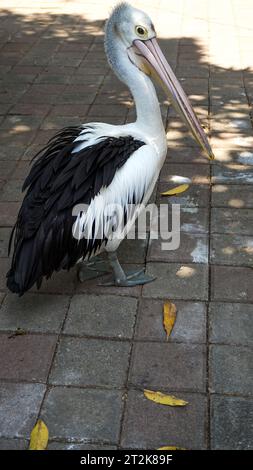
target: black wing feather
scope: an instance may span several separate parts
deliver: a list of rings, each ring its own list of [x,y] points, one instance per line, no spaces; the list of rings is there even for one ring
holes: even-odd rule
[[[88,204],[102,188],[110,185],[116,172],[139,147],[145,145],[143,141],[135,140],[132,136],[120,137],[106,137],[95,145],[89,146],[77,152],[72,152],[80,142],[74,142],[81,132],[85,135],[85,129],[81,126],[65,128],[55,135],[37,155],[30,172],[24,183],[23,188],[27,190],[10,239],[9,248],[14,244],[14,249],[11,268],[7,275],[7,285],[11,291],[22,294],[36,283],[39,289],[44,276],[49,279],[53,272],[62,269],[70,269],[80,258],[93,255],[107,239],[90,240],[82,239],[78,241],[72,236],[72,229],[75,218],[72,214],[73,206],[80,203]]]

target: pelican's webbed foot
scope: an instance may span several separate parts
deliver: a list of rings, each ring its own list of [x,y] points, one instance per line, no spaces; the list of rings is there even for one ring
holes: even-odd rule
[[[119,262],[116,252],[108,252],[108,256],[110,264],[113,270],[114,276],[114,280],[103,284],[105,286],[110,286],[112,285],[129,287],[139,285],[143,285],[147,283],[152,282],[156,278],[146,275],[144,272],[144,268],[140,270],[136,271],[132,271],[127,273],[125,273]]]

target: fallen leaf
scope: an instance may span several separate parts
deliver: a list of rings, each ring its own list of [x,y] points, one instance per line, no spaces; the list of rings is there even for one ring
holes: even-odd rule
[[[163,394],[163,393],[158,391],[158,392],[148,390],[144,390],[144,394],[146,398],[157,403],[169,406],[184,406],[188,404],[189,403],[181,399],[176,398],[175,396]]]
[[[30,437],[30,441],[29,450],[45,450],[47,447],[49,435],[48,429],[46,425],[42,420],[38,420],[38,421],[32,431]]]
[[[174,304],[170,302],[166,302],[164,303],[163,312],[163,324],[167,335],[167,339],[168,339],[170,335],[174,325],[176,318],[176,314],[177,310],[175,304]]]
[[[189,188],[189,184],[183,184],[181,185],[176,187],[170,190],[161,193],[162,196],[172,196],[180,194],[184,192]]]
[[[156,450],[187,450],[184,448],[172,446],[164,446],[166,447],[161,447]]]

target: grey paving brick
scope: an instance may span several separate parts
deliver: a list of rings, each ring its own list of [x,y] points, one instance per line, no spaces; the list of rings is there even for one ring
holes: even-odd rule
[[[147,249],[148,242],[147,238],[145,239],[137,239],[137,236],[136,239],[130,240],[132,239],[127,239],[123,240],[119,247],[118,252],[118,256],[121,263],[144,263]]]
[[[15,224],[17,215],[20,207],[20,203],[18,202],[0,202],[0,226],[5,227],[11,227]]]
[[[11,180],[7,181],[4,187],[0,196],[0,200],[3,201],[17,202],[23,200],[24,195],[21,190],[23,184],[23,180],[19,180],[13,179],[15,180]]]
[[[207,417],[206,404],[206,399],[203,395],[197,394],[182,393],[176,395],[189,402],[186,407],[169,407],[158,405],[145,398],[143,393],[131,390],[128,394],[125,416],[123,426],[121,445],[126,448],[147,449],[155,449],[165,446],[175,446],[187,449],[206,449],[206,421]]]
[[[4,228],[0,228],[0,257],[4,257],[8,256],[8,247],[9,239],[11,232],[12,229],[7,227],[2,227]]]
[[[149,284],[143,287],[143,297],[164,298],[170,298],[186,300],[206,300],[208,295],[208,273],[207,266],[200,264],[184,264],[184,265],[176,263],[152,263],[147,263],[147,268],[146,272],[150,275],[156,277],[156,280]]]
[[[130,348],[130,344],[126,342],[73,338],[62,338],[59,346],[53,367],[50,376],[50,382],[54,384],[95,386],[112,386],[120,387],[125,383],[128,366],[128,359]]]
[[[105,451],[112,450],[116,450],[117,448],[118,447],[112,445],[96,444],[75,443],[70,441],[71,442],[66,442],[52,441],[54,442],[49,442],[49,444],[47,448],[47,450],[88,450],[92,451],[101,450]]]
[[[191,184],[188,190],[183,193],[179,194],[176,196],[161,196],[160,193],[168,191],[170,189],[174,188],[179,185],[173,183],[160,183],[158,186],[158,192],[157,199],[160,204],[168,203],[169,204],[179,204],[185,207],[204,207],[202,208],[208,207],[209,201],[209,187],[206,185]]]
[[[228,165],[213,165],[213,173],[212,182],[216,184],[223,184],[221,183],[228,184],[228,183],[235,184],[253,184],[253,167],[246,165],[230,164]]]
[[[59,332],[66,314],[69,303],[69,296],[57,295],[34,294],[26,293],[26,295],[20,298],[11,294],[7,295],[0,310],[0,330],[15,330],[18,328],[28,331],[48,332],[53,333]]]
[[[185,159],[186,163],[183,165],[180,163],[167,163],[163,166],[160,177],[160,182],[170,182],[173,176],[181,176],[190,178],[193,183],[201,185],[202,184],[209,184],[209,178],[210,170],[208,165],[201,165],[196,166],[195,164],[191,164],[187,163],[187,156]]]
[[[212,206],[217,207],[245,208],[253,208],[253,189],[252,185],[222,185],[216,184],[218,185],[213,185],[212,190]]]
[[[0,450],[23,450],[27,449],[28,445],[28,441],[27,441],[23,439],[12,439],[0,438]]]
[[[4,293],[0,293],[0,306],[1,306],[4,299],[5,295]]]
[[[253,369],[252,365],[253,353],[251,349],[242,346],[218,345],[213,345],[210,349],[210,360],[209,364],[210,376],[210,388],[212,392],[225,393],[235,393],[245,395],[252,394],[253,384]]]
[[[215,343],[240,344],[243,345],[253,345],[253,304],[233,303],[225,303],[215,302],[210,304],[209,309],[209,323],[210,321],[209,338],[210,342]]]
[[[233,265],[244,266],[253,266],[253,236],[243,236],[231,234],[227,235],[223,234],[212,235],[211,242],[211,260],[213,264]]]
[[[252,439],[253,404],[253,400],[249,398],[237,397],[213,396],[211,403],[211,448],[219,450],[253,450]]]
[[[76,269],[75,267],[69,271],[62,271],[53,273],[52,277],[46,281],[45,277],[39,290],[41,293],[64,294],[70,294],[74,292],[77,279]],[[37,292],[38,290],[35,284],[31,289],[31,292]]]
[[[52,335],[27,335],[29,334],[20,335],[0,334],[0,350],[1,362],[0,379],[12,379],[21,381],[23,380],[33,382],[45,382],[47,378],[56,344],[56,337]]]
[[[7,291],[6,282],[6,274],[7,272],[10,268],[10,259],[6,258],[1,258],[0,261],[0,291],[5,292]]]
[[[0,383],[0,394],[1,398],[0,403],[0,437],[10,438],[17,437],[15,438],[22,437],[29,438],[31,430],[35,424],[46,388],[43,384],[28,384],[6,383]]]
[[[206,307],[204,303],[175,301],[175,303],[177,310],[176,320],[168,342],[179,341],[177,342],[201,343],[205,343],[206,339]],[[143,299],[140,304],[140,308],[137,319],[136,332],[136,338],[146,340],[151,340],[166,341],[166,333],[163,326],[163,308],[164,302],[159,300],[147,299]]]
[[[208,211],[205,209],[197,207],[188,207],[180,206],[180,231],[190,233],[203,234],[208,233]],[[164,224],[163,226],[170,231],[172,226],[172,206],[165,201],[163,204],[168,204],[168,209],[160,214],[160,223]]]
[[[200,391],[204,391],[205,387],[205,352],[202,345],[195,345],[171,343],[163,343],[146,342],[144,343],[138,343],[134,344],[131,362],[131,369],[129,383],[142,388],[158,389],[163,388],[170,388],[171,390]]]
[[[150,240],[149,249],[147,259],[149,261],[178,262],[193,263],[208,263],[208,239],[207,235],[203,235],[187,233],[182,232],[180,235],[180,245],[178,249],[174,250],[163,250],[162,248],[161,239],[155,240],[156,239]]]
[[[253,272],[251,268],[247,267],[241,268],[243,267],[216,266],[212,266],[211,271],[211,296],[212,300],[216,300],[220,301],[224,300],[229,302],[234,301],[253,302],[253,291],[252,287],[253,281]]]
[[[56,387],[49,392],[44,403],[41,416],[50,430],[50,435],[51,439],[78,439],[84,441],[92,441],[103,440],[104,443],[116,443],[119,435],[121,415],[123,403],[122,399],[122,395],[120,391],[112,390],[84,389],[60,387]]]
[[[253,209],[237,209],[225,208],[227,209],[219,208],[213,208],[211,218],[211,227],[212,233],[225,233],[243,235],[253,235]]]
[[[128,338],[132,337],[133,328],[137,307],[137,300],[132,298],[123,298],[118,296],[108,295],[77,295],[72,298],[68,315],[64,330],[67,334],[109,337]]]
[[[25,146],[17,145],[8,145],[10,146],[6,146],[0,149],[0,160],[3,161],[11,161],[9,160],[17,161],[21,157],[24,152],[26,147]]]
[[[175,163],[179,164],[190,163],[199,164],[199,163],[208,165],[208,160],[204,154],[204,152],[199,149],[196,153],[196,149],[191,147],[170,147],[169,145],[168,149],[167,158],[167,163]],[[169,116],[173,111],[172,107],[171,106],[169,109]],[[207,112],[206,115],[207,117]]]

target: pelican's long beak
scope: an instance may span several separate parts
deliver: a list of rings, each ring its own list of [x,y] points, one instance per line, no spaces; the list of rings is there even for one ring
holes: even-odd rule
[[[143,41],[137,39],[133,41],[134,51],[138,58],[138,66],[141,60],[143,66],[142,70],[149,73],[152,76],[157,79],[164,89],[174,107],[187,125],[196,140],[210,159],[214,159],[214,155],[211,148],[206,135],[186,95],[174,73],[164,56],[155,38],[154,38]]]

